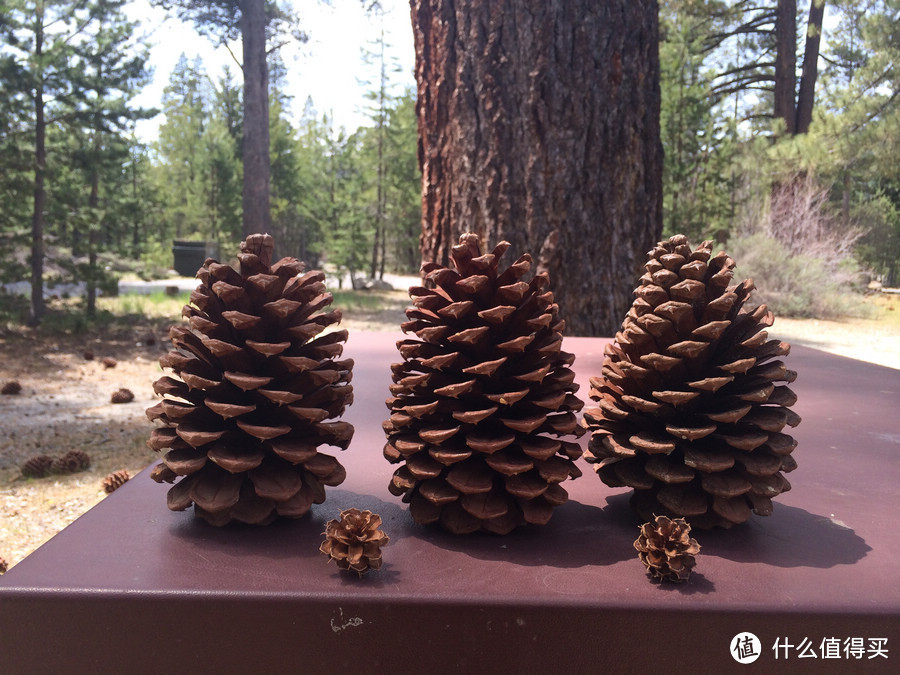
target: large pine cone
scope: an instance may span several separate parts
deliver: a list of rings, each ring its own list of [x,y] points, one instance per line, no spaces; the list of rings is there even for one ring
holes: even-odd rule
[[[613,344],[607,347],[601,378],[591,378],[591,396],[600,407],[584,411],[584,421],[592,433],[586,458],[609,487],[633,487],[632,505],[643,519],[650,520],[656,514],[688,517],[695,527],[731,526],[747,520],[752,512],[765,516],[772,513],[772,498],[791,488],[783,474],[797,467],[791,454],[797,442],[781,430],[798,424],[801,418],[788,408],[797,400],[788,385],[797,376],[778,358],[789,354],[789,344],[768,338],[765,329],[773,324],[773,316],[763,304],[750,312],[744,305],[754,287],[751,280],[731,287],[734,261],[723,252],[711,257],[712,244],[706,241],[693,251],[684,236],[678,235],[652,249],[634,302]]]
[[[175,375],[159,378],[153,389],[164,399],[147,411],[148,418],[164,423],[151,434],[149,446],[166,454],[150,476],[159,482],[176,482],[167,495],[171,510],[185,510],[193,504],[196,515],[217,526],[233,520],[254,524],[267,524],[279,515],[297,519],[326,498],[324,486],[341,484],[346,471],[334,457],[317,451],[321,444],[346,449],[354,432],[350,423],[329,420],[341,415],[352,400],[351,374],[352,360],[338,360],[348,333],[344,330],[318,335],[341,319],[340,311],[319,312],[333,301],[320,270],[302,274],[305,264],[287,257],[269,267],[274,242],[269,235],[252,235],[241,245],[240,272],[209,258],[197,274],[201,282],[183,311],[190,325],[174,326],[170,334],[175,348],[159,361]]]
[[[401,326],[419,337],[397,343],[404,362],[393,366],[392,397],[386,402],[392,414],[384,425],[388,440],[383,453],[390,462],[402,464],[393,475],[389,490],[410,504],[410,512],[417,523],[439,523],[454,534],[483,530],[502,534],[527,523],[545,524],[552,515],[552,508],[566,502],[568,495],[559,483],[582,474],[572,461],[582,455],[579,444],[558,437],[582,434],[574,414],[582,408],[571,368],[575,356],[561,350],[563,326],[545,272],[526,283],[520,279],[531,269],[531,258],[526,254],[500,274],[497,265],[510,244],[503,242],[490,254],[482,255],[476,235],[463,235],[451,253],[455,271],[433,263],[422,266],[427,285],[409,289],[415,307],[406,310],[409,320]]]

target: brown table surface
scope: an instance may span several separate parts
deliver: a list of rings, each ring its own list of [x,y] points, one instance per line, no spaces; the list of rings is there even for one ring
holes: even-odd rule
[[[505,537],[482,535],[457,537],[414,524],[403,504],[385,489],[394,468],[382,458],[384,406],[398,333],[354,333],[344,353],[354,359],[355,402],[344,417],[357,427],[351,447],[339,456],[349,475],[309,517],[261,528],[239,526],[217,529],[165,507],[165,488],[141,473],[0,578],[0,671],[225,672],[463,672],[682,671],[719,672],[742,668],[728,653],[733,636],[750,630],[763,642],[757,666],[778,670],[890,671],[900,660],[900,422],[900,371],[795,346],[787,362],[800,375],[794,387],[803,421],[796,430],[798,469],[789,475],[793,490],[777,498],[774,514],[727,531],[695,532],[703,547],[691,582],[682,586],[652,584],[632,547],[639,523],[627,507],[627,491],[608,489],[582,460],[583,478],[563,484],[571,496],[545,527],[521,530]],[[325,521],[352,506],[379,512],[392,542],[385,550],[385,568],[362,579],[344,576],[317,551]],[[813,643],[816,653],[830,639],[864,639],[864,658],[803,659],[795,647],[775,660],[774,642]],[[606,339],[566,338],[584,397],[589,376],[599,373]],[[887,638],[888,658],[868,658],[873,638]]]

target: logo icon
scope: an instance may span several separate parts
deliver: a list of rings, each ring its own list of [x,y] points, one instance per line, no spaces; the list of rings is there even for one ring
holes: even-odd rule
[[[758,637],[752,633],[746,632],[742,632],[733,637],[730,644],[730,652],[735,661],[742,664],[748,664],[757,660],[761,653],[761,643]]]

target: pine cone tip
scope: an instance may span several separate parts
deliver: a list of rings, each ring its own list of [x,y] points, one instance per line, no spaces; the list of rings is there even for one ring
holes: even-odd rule
[[[262,264],[266,266],[270,266],[273,253],[274,253],[274,240],[271,235],[258,233],[249,235],[240,245],[240,249],[242,253],[248,253],[257,256]]]

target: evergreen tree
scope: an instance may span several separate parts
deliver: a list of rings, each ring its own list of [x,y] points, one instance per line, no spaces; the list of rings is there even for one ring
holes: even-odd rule
[[[243,235],[268,231],[271,221],[269,197],[270,183],[269,147],[270,143],[267,44],[289,33],[288,27],[293,18],[287,9],[273,0],[154,0],[154,4],[175,12],[180,19],[192,21],[199,32],[225,45],[230,41],[240,38],[242,44],[243,104],[242,152],[243,168],[242,211]],[[294,32],[295,37],[302,38],[301,34]]]
[[[421,262],[419,244],[422,217],[421,206],[421,173],[418,166],[417,147],[417,131],[415,90],[408,88],[394,103],[388,111],[386,134],[386,154],[385,168],[386,198],[385,202],[387,239],[390,244],[387,253],[397,271],[414,274],[418,273]]]
[[[694,241],[722,235],[729,229],[733,213],[733,172],[729,170],[734,157],[734,121],[725,119],[711,96],[712,82],[703,45],[709,23],[694,11],[685,11],[686,4],[694,8],[694,2],[670,1],[661,5],[660,22],[661,137],[664,150],[663,177],[664,184],[663,217],[665,231],[670,234],[683,233]]]
[[[91,6],[92,21],[84,31],[84,39],[78,43],[75,56],[77,79],[76,108],[69,128],[77,146],[73,153],[84,175],[88,194],[85,202],[80,203],[81,219],[87,230],[87,262],[80,274],[87,286],[87,314],[94,315],[99,272],[97,262],[98,252],[122,241],[126,214],[118,205],[129,177],[121,169],[130,159],[130,128],[135,120],[152,116],[156,112],[132,108],[128,102],[149,79],[146,48],[138,50],[132,42],[137,24],[127,20],[124,14],[125,0],[96,0]],[[80,234],[80,229],[75,229],[72,238]]]
[[[160,127],[156,151],[159,161],[156,170],[155,183],[163,204],[157,237],[161,241],[172,237],[177,238],[205,236],[204,225],[207,201],[203,184],[207,177],[204,164],[205,155],[203,141],[209,109],[209,90],[203,63],[198,59],[191,63],[182,53],[163,92],[163,112],[166,120]]]
[[[49,125],[71,114],[73,105],[74,84],[77,74],[74,65],[75,42],[92,18],[86,3],[73,4],[64,0],[12,0],[4,6],[2,30],[4,49],[2,77],[7,110],[13,109],[22,114],[27,108],[28,116],[20,120],[15,132],[26,138],[31,156],[32,176],[30,180],[31,194],[30,270],[31,290],[29,323],[38,324],[46,310],[43,294],[47,195],[46,175],[47,167],[47,131]]]
[[[389,45],[386,40],[383,11],[379,6],[375,11],[378,21],[378,35],[363,51],[363,62],[375,71],[375,77],[361,82],[369,88],[366,93],[366,97],[369,102],[368,113],[373,125],[365,136],[371,145],[374,198],[371,211],[371,217],[374,230],[372,241],[369,271],[369,278],[383,279],[385,267],[387,232],[387,187],[386,183],[387,163],[387,135],[388,111],[394,99],[391,93],[390,74],[399,70],[395,62],[388,57],[387,52]]]

